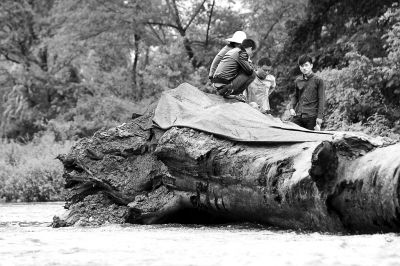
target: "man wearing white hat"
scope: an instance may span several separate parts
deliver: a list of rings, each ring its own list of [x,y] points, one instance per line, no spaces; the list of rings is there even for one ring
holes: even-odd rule
[[[246,100],[242,93],[254,79],[256,75],[253,66],[250,64],[249,59],[256,48],[256,44],[254,40],[250,39],[244,39],[241,45],[228,51],[224,56],[215,71],[212,80],[213,86],[216,90],[216,93],[226,98],[232,98],[243,102]]]
[[[210,68],[209,75],[208,74],[209,79],[212,79],[216,69],[217,69],[218,65],[226,53],[232,49],[241,45],[242,41],[247,37],[245,32],[241,31],[236,31],[231,38],[226,39],[227,42],[228,40],[228,44],[221,49],[218,54],[214,58]]]

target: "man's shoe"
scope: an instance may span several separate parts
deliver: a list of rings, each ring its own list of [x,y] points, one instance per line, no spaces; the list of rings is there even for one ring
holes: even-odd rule
[[[231,84],[226,84],[228,85],[225,85],[219,88],[217,88],[217,94],[225,97],[226,96],[231,94],[233,90]]]
[[[239,101],[242,102],[246,102],[246,99],[244,95],[241,94],[237,95],[228,95],[223,97],[229,99],[234,99]]]

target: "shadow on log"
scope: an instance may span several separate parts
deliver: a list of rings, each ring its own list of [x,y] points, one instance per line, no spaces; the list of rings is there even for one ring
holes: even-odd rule
[[[155,106],[145,114],[123,125],[96,134],[91,138],[83,139],[74,146],[69,154],[58,156],[65,168],[64,176],[68,190],[66,207],[68,211],[62,219],[55,219],[53,226],[84,225],[98,225],[106,223],[138,223],[143,224],[166,223],[195,223],[210,224],[230,222],[254,222],[285,229],[336,232],[367,233],[378,232],[400,232],[399,186],[400,168],[400,144],[385,145],[363,135],[336,133],[327,140],[298,142],[241,142],[229,140],[220,136],[185,127],[158,128],[153,122]]]

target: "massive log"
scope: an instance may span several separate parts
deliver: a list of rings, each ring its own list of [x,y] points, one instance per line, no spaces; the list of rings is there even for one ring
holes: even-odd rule
[[[66,207],[68,211],[61,221],[55,219],[54,226],[79,224],[130,223],[152,224],[173,222],[189,223],[254,222],[285,229],[337,232],[400,232],[399,180],[400,174],[400,144],[388,145],[363,135],[344,133],[336,133],[328,140],[296,142],[246,142],[229,140],[220,136],[185,127],[160,128],[153,123],[154,107],[145,114],[123,125],[97,133],[91,138],[83,139],[74,146],[69,154],[58,156],[65,168],[64,175],[68,191]]]

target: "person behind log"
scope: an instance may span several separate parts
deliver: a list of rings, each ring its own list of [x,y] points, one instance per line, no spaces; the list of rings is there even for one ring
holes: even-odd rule
[[[269,96],[276,86],[276,82],[274,76],[270,74],[272,68],[272,64],[268,57],[264,57],[258,61],[256,73],[256,77],[252,83],[248,87],[246,91],[247,101],[249,103],[254,103],[258,105],[260,111],[265,114],[270,113]]]
[[[247,101],[242,93],[254,79],[256,75],[253,67],[249,60],[256,46],[255,42],[251,39],[245,39],[240,46],[232,49],[226,53],[217,68],[211,80],[215,89],[217,90],[217,94],[221,95],[226,98],[233,98],[243,102]]]
[[[236,31],[231,38],[225,40],[229,43],[223,47],[214,58],[212,62],[208,76],[210,80],[212,79],[216,69],[219,64],[226,53],[232,49],[236,47],[239,47],[244,39],[246,39],[246,33],[242,31]]]
[[[289,106],[290,115],[292,116],[291,121],[302,127],[312,130],[320,130],[323,120],[325,100],[325,85],[323,80],[314,73],[312,69],[313,67],[312,58],[308,55],[301,55],[298,59],[298,64],[302,75],[299,76],[294,80],[295,90],[291,96],[291,100]]]

